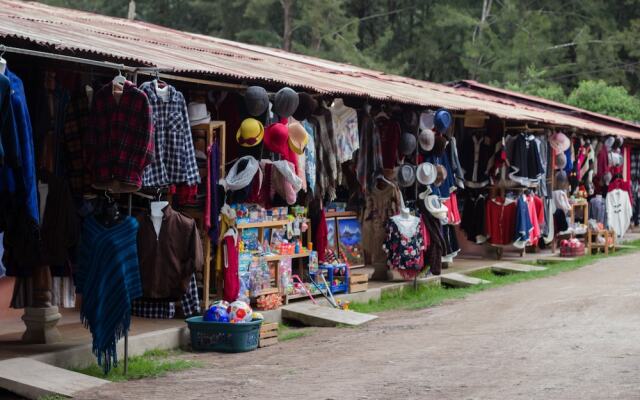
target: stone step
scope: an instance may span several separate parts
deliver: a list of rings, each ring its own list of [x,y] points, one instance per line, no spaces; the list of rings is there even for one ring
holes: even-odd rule
[[[294,320],[308,326],[327,327],[334,327],[340,324],[351,326],[358,326],[378,318],[377,316],[368,314],[360,313],[353,311],[347,311],[330,307],[317,305],[310,303],[298,303],[290,304],[281,308],[283,319]]]
[[[101,386],[110,382],[105,380],[63,369],[28,358],[14,358],[0,361],[0,387],[29,399],[36,399],[46,396],[57,395],[69,397],[73,397],[75,393]]]
[[[490,283],[490,281],[485,280],[478,278],[468,276],[458,273],[448,273],[440,276],[440,281],[442,285],[461,288],[466,287],[477,285]]]
[[[521,273],[526,272],[543,271],[547,269],[545,267],[523,264],[507,262],[500,263],[494,264],[491,267],[492,272],[499,274]]]

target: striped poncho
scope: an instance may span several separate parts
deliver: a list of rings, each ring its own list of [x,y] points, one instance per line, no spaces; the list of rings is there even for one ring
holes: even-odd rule
[[[76,280],[77,291],[82,294],[81,321],[91,332],[93,340],[93,352],[106,374],[113,366],[117,366],[117,356],[116,345],[118,340],[128,332],[131,320],[131,301],[142,296],[142,291],[138,260],[136,239],[138,228],[138,223],[135,218],[128,217],[116,225],[108,228],[102,225],[93,217],[89,217],[84,222],[79,246],[77,275]]]

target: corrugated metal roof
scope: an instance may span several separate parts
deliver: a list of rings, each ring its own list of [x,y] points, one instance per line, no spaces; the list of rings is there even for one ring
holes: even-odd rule
[[[398,76],[353,66],[286,52],[281,50],[252,45],[196,34],[192,34],[138,21],[132,21],[35,3],[12,0],[0,0],[0,38],[13,38],[47,47],[52,52],[70,52],[89,58],[115,58],[131,65],[153,66],[164,69],[173,69],[175,73],[199,74],[224,77],[237,80],[270,82],[334,95],[368,97],[380,100],[434,107],[443,107],[454,111],[473,110],[482,111],[506,119],[546,123],[640,139],[640,128],[611,126],[526,105],[499,97]]]

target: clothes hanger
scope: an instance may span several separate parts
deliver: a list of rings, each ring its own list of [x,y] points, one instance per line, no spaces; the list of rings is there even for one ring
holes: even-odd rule
[[[158,89],[162,89],[168,86],[168,84],[160,78],[158,69],[155,72],[155,76],[154,83],[156,87],[156,91]]]
[[[119,69],[118,71],[118,75],[116,75],[112,81],[115,85],[123,86],[127,80],[125,76],[123,76],[121,71]]]

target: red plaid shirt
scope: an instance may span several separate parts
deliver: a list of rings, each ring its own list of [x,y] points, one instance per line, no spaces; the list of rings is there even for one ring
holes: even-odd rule
[[[123,183],[134,184],[140,188],[144,168],[152,162],[154,155],[152,112],[147,96],[130,82],[126,81],[119,103],[115,101],[112,91],[112,83],[107,84],[96,93],[92,114],[92,127],[89,131],[88,140],[89,150],[91,154],[88,161],[88,166],[93,175],[93,182],[98,183],[107,183],[115,180]]]

